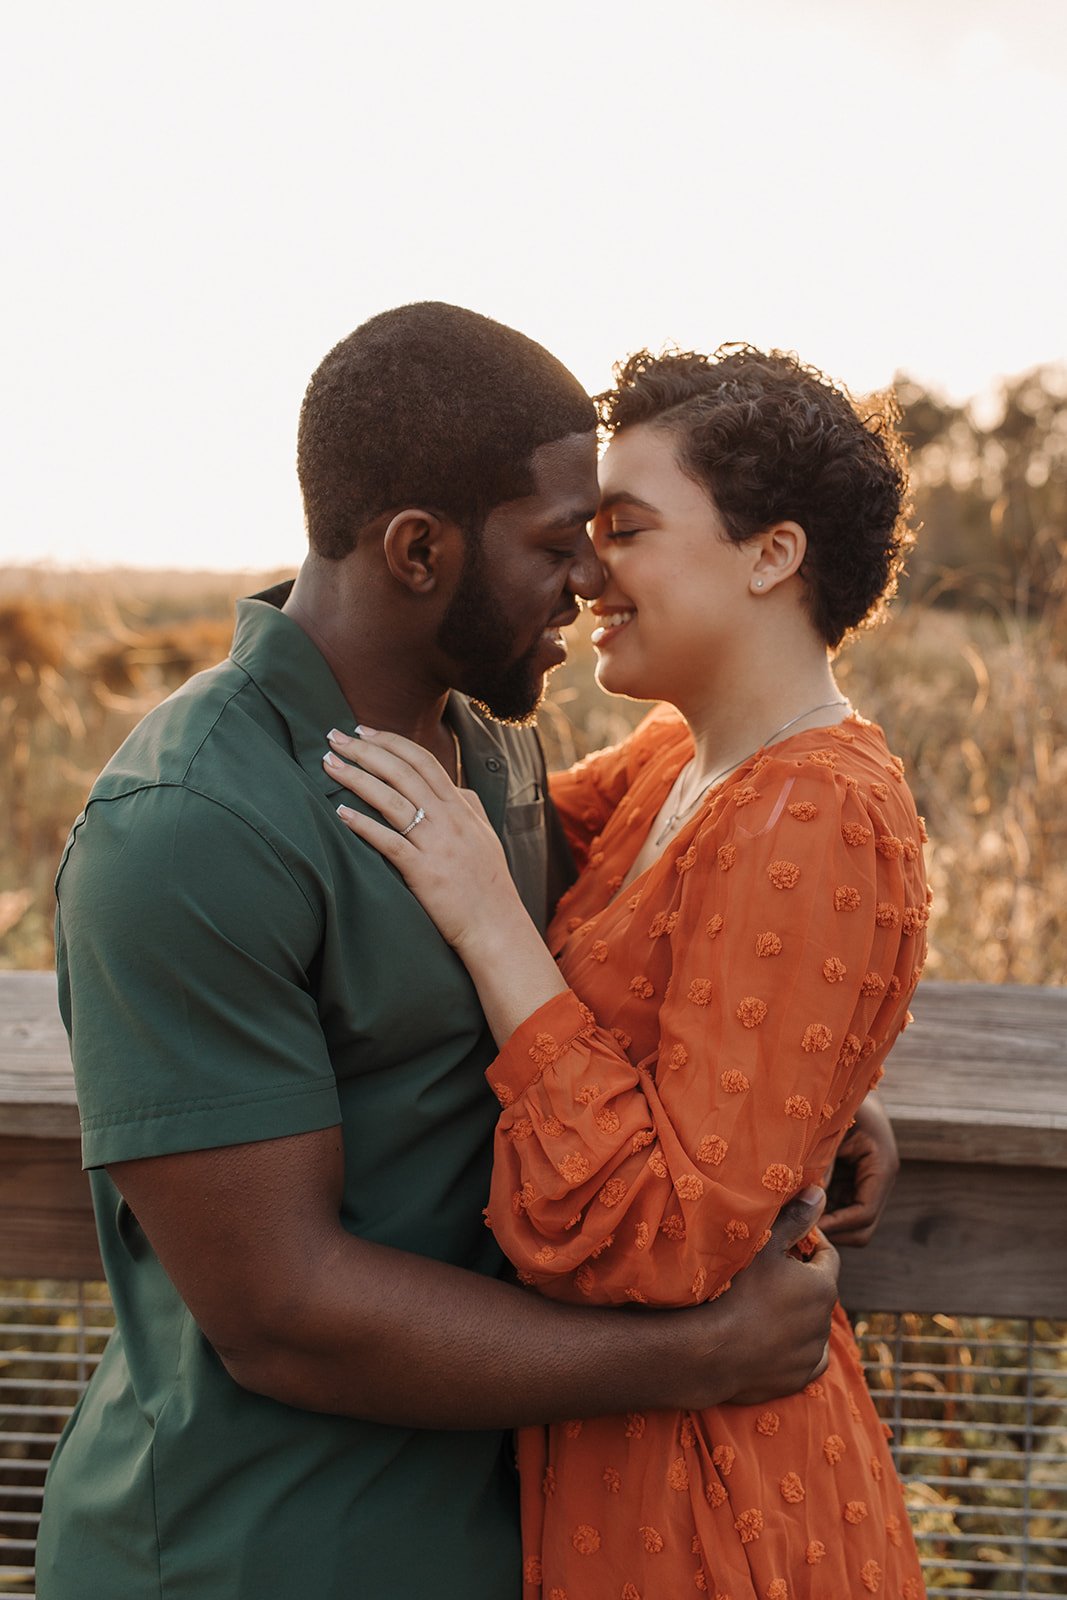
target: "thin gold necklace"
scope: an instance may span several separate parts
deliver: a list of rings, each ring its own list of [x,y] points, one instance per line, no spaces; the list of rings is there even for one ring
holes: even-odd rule
[[[731,765],[714,775],[712,779],[702,787],[693,799],[684,806],[670,813],[663,828],[653,841],[656,848],[660,846],[680,822],[686,820],[709,791],[724,778],[739,767],[754,754],[754,750]],[[756,749],[761,749],[769,745],[783,733],[805,717],[821,709],[848,704],[847,699],[839,698],[810,708],[792,718],[767,737]]]

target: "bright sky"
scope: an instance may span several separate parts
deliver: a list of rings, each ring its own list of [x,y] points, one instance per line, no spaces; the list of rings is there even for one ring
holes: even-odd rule
[[[149,6],[129,0],[36,0],[7,12],[0,123],[10,168],[3,182],[4,399],[0,422],[0,561],[258,568],[297,563],[305,541],[293,466],[296,417],[307,378],[330,345],[375,311],[421,297],[453,300],[508,322],[547,344],[593,389],[630,348],[672,340],[707,350],[728,338],[793,348],[857,389],[884,384],[901,368],[960,399],[1040,361],[1067,359],[1067,5],[1058,0],[735,0],[621,0],[597,9],[568,1],[427,4],[305,1],[298,9],[232,0]]]

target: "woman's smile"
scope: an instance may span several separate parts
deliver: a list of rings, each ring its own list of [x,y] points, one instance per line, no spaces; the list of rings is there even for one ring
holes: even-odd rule
[[[636,608],[617,607],[613,609],[594,608],[594,613],[602,619],[590,636],[592,644],[599,649],[610,643],[619,633],[636,615]]]

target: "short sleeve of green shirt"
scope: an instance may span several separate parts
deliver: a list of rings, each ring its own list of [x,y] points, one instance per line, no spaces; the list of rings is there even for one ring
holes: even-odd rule
[[[57,963],[73,1046],[86,1166],[253,1141],[321,1129],[340,1122],[336,1083],[307,975],[320,944],[323,915],[297,872],[256,829],[224,804],[175,783],[93,801],[78,827],[58,881]]]

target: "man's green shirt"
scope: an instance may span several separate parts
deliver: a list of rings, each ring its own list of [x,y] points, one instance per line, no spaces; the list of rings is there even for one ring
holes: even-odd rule
[[[241,601],[231,660],[195,678],[138,726],[100,777],[69,839],[58,879],[57,957],[61,1004],[69,1032],[101,1242],[118,1328],[57,1452],[49,1477],[38,1550],[39,1600],[415,1600],[506,1600],[520,1591],[516,1492],[504,1434],[411,1430],[304,1412],[249,1393],[234,1384],[168,1280],[138,1224],[102,1168],[109,1162],[273,1138],[341,1125],[346,1153],[342,1225],[359,1236],[495,1276],[503,1262],[483,1219],[497,1106],[482,1077],[495,1052],[469,976],[391,867],[341,827],[335,806],[350,799],[321,766],[328,728],[351,728],[357,717],[311,640],[271,603]],[[549,897],[544,764],[534,736],[489,724],[455,695],[448,712],[461,744],[465,775],[501,836],[526,905],[543,928]]]

